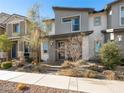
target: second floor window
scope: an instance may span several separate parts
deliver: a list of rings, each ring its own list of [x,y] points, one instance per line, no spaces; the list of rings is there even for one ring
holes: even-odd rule
[[[94,18],[94,26],[100,26],[101,24],[101,18],[102,17],[98,16]]]
[[[52,24],[50,23],[46,25],[46,31],[50,32],[51,30],[52,32]]]
[[[65,23],[71,22],[71,18],[69,17],[68,18],[64,18],[63,17],[62,22]]]
[[[20,33],[20,25],[18,24],[14,24],[13,27],[13,32],[16,33]]]
[[[79,16],[77,17],[72,18],[72,31],[79,31],[80,29],[80,20]]]
[[[80,31],[80,16],[71,16],[73,17],[62,18],[62,22],[65,23],[71,23],[71,31],[73,32]]]
[[[121,8],[121,25],[124,25],[124,6],[122,7]]]

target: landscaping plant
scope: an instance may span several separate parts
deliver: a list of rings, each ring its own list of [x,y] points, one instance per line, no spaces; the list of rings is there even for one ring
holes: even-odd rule
[[[7,35],[3,34],[5,35],[0,35],[0,49],[4,52],[6,52],[6,60],[8,60],[8,52],[11,50],[12,46],[12,42],[8,39]]]
[[[107,68],[108,69],[115,69],[113,68],[120,64],[120,54],[119,49],[115,42],[109,42],[105,44],[104,44],[100,50],[100,57],[102,62]]]
[[[10,68],[11,66],[12,68],[12,62],[5,62],[1,63],[1,68],[6,69]]]

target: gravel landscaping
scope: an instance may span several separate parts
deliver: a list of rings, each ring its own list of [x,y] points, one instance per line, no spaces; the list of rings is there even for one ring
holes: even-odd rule
[[[6,81],[0,81],[0,93],[86,93],[84,92],[80,92],[65,90],[60,89],[45,87],[41,86],[31,85],[27,84],[28,88],[29,89],[25,91],[17,90],[16,85],[17,87],[18,83]]]

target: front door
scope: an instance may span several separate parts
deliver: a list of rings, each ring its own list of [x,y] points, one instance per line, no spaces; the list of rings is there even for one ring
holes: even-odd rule
[[[17,42],[14,42],[12,48],[12,58],[16,58],[17,56]]]
[[[56,57],[57,55],[57,60],[61,60],[65,59],[65,42],[63,41],[57,41],[57,53]]]

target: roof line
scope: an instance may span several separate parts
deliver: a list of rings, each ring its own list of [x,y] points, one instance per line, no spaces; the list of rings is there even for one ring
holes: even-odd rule
[[[71,10],[84,11],[91,11],[92,12],[96,10],[93,8],[82,8],[70,7],[63,7],[53,6],[53,10]]]

